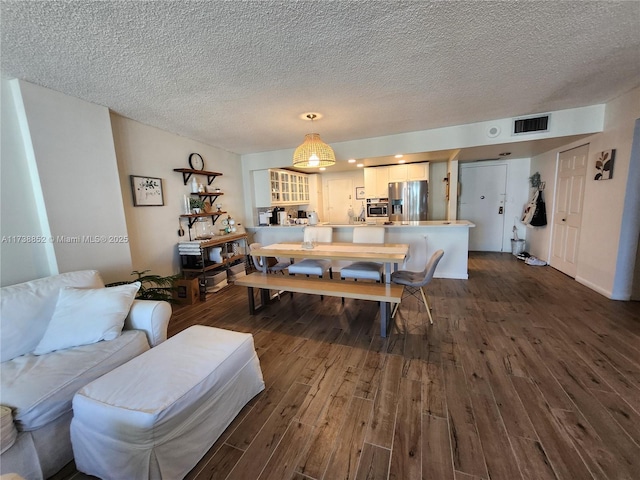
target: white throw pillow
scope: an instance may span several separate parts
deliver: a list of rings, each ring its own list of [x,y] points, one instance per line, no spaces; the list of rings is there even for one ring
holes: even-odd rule
[[[43,337],[33,352],[36,356],[58,350],[95,343],[102,340],[113,340],[119,336],[136,294],[140,287],[139,281],[131,284],[95,289],[87,289],[68,287],[64,287],[60,290],[55,310]]]

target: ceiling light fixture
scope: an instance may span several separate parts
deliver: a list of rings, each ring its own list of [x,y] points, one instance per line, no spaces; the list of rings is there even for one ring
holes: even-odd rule
[[[295,149],[293,157],[293,166],[301,168],[313,168],[331,166],[335,164],[335,155],[333,149],[327,144],[322,141],[318,133],[310,133],[305,135],[305,138],[302,144]],[[315,113],[304,114],[303,118],[310,120],[313,125],[313,120],[320,117]]]
[[[362,163],[358,163],[360,164],[355,165],[360,168],[364,167],[364,164]]]
[[[402,159],[398,161],[399,164],[403,164],[407,161],[403,159]]]
[[[356,163],[356,160],[354,159],[350,159],[349,158],[348,163]]]
[[[404,156],[401,154],[396,154],[395,157],[397,159],[401,158]]]

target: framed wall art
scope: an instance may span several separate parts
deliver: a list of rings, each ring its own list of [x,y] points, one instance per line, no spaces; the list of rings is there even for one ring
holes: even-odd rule
[[[611,150],[606,150],[599,153],[597,155],[595,166],[596,172],[594,180],[602,180],[611,179],[613,176],[613,171],[616,149],[609,149]]]
[[[365,191],[364,187],[356,187],[356,199],[365,199]]]
[[[130,175],[131,184],[134,206],[164,206],[162,183],[162,179],[160,178]]]

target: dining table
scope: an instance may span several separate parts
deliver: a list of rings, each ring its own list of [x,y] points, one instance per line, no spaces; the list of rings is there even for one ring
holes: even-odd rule
[[[388,284],[391,282],[391,272],[397,270],[399,263],[403,263],[409,256],[409,244],[333,242],[329,243],[317,242],[281,242],[258,248],[252,251],[252,255],[263,257],[263,263],[266,257],[282,257],[294,259],[306,258],[313,259],[321,259],[341,261],[365,261],[382,263],[384,267],[384,282]]]
[[[382,263],[384,267],[384,283],[358,282],[343,280],[304,279],[292,275],[287,277],[269,275],[265,272],[251,274],[247,277],[239,279],[238,284],[247,286],[251,313],[256,311],[252,291],[253,287],[261,288],[261,306],[270,304],[269,286],[290,291],[323,295],[341,296],[345,298],[353,298],[379,301],[381,337],[386,337],[391,320],[391,303],[397,303],[401,301],[403,286],[391,284],[391,272],[397,270],[399,264],[407,260],[409,253],[409,244],[340,243],[304,242],[282,242],[260,247],[251,251],[252,256],[261,257],[262,264],[266,265],[267,257],[290,258],[294,263],[296,259],[321,259],[333,261],[365,261]]]

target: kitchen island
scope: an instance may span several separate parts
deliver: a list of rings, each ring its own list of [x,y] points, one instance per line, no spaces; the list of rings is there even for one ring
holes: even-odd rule
[[[434,276],[438,278],[468,279],[468,250],[469,228],[475,227],[474,223],[464,220],[455,221],[422,221],[405,224],[398,222],[388,225],[377,224],[385,227],[385,243],[405,243],[410,245],[409,254],[406,263],[399,268],[419,271],[423,270],[428,259],[437,249],[443,249],[445,254],[438,266]],[[251,241],[267,245],[280,242],[302,242],[304,225],[296,225],[284,226],[273,225],[262,227],[248,227],[247,231],[252,239]],[[322,222],[318,225],[332,226],[333,230],[333,242],[352,242],[353,228],[366,228],[370,226],[366,224],[331,224]],[[334,261],[334,270],[338,270],[348,262]]]

